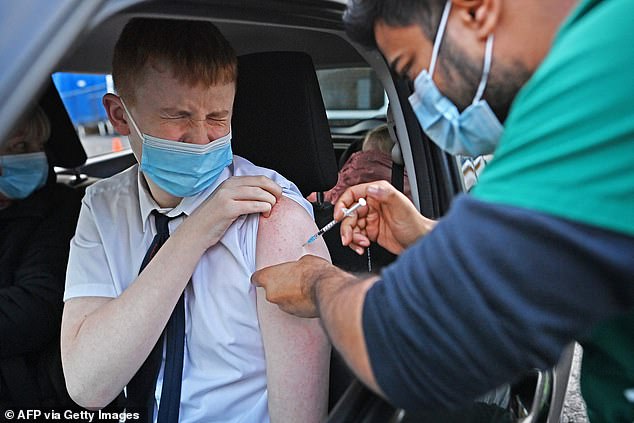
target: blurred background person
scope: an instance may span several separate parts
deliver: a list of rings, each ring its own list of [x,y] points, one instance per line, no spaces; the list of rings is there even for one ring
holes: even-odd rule
[[[335,204],[340,195],[349,187],[362,183],[380,180],[390,181],[392,173],[392,159],[391,154],[394,143],[390,136],[387,125],[383,124],[378,126],[367,133],[364,139],[361,150],[352,154],[347,160],[339,172],[337,184],[330,190],[324,193],[324,200],[329,202]],[[404,180],[404,192],[411,200],[410,188],[406,174]]]
[[[45,150],[51,131],[51,124],[45,112],[38,106],[9,136],[0,146],[0,340],[0,406],[50,407],[71,405],[63,379],[59,349],[60,324],[63,305],[62,298],[70,240],[74,232],[81,198],[76,190],[56,182],[56,177]]]

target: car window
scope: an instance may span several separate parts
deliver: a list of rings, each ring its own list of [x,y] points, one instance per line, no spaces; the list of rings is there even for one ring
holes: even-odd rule
[[[116,134],[109,121],[102,103],[102,97],[107,92],[114,92],[111,74],[86,74],[58,72],[53,75],[53,80],[89,158],[96,157],[105,154],[129,150],[127,137]],[[368,67],[325,69],[316,71],[329,122],[332,127],[348,127],[364,120],[385,117],[388,102],[386,93],[373,70]],[[334,145],[343,149],[352,142],[364,134],[360,133],[355,135],[351,134],[342,146]]]
[[[361,148],[361,143],[367,131],[385,122],[386,118],[388,102],[387,94],[373,69],[369,67],[350,67],[348,68],[338,68],[320,69],[316,72],[330,127],[333,145],[339,166],[354,152]]]
[[[353,124],[361,120],[379,117],[385,117],[388,103],[386,94],[381,83],[372,69],[368,67],[364,68],[349,68],[325,69],[316,71],[328,118],[332,126],[344,126]]]
[[[88,158],[110,153],[123,151],[129,149],[129,144],[127,138],[116,133],[108,120],[105,110],[102,104],[102,97],[107,92],[114,92],[111,75],[101,74],[55,73],[52,78],[74,126],[77,131]]]

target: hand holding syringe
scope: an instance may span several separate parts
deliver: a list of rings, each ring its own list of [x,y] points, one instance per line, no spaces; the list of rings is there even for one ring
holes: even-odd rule
[[[335,226],[339,222],[334,219],[322,228],[315,234],[309,238],[307,242],[301,246],[304,247],[312,243],[326,232]],[[357,203],[353,204],[349,209],[344,209],[344,218],[353,214],[358,208],[366,205],[366,201],[364,198],[360,198]]]

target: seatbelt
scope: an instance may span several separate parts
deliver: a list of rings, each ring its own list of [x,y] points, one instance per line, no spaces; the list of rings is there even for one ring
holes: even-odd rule
[[[391,108],[388,106],[386,114],[388,131],[392,140],[394,141],[391,154],[392,158],[392,164],[391,183],[399,192],[404,192],[404,174],[405,170],[402,152],[396,132],[395,127],[395,122]]]
[[[395,127],[395,122],[391,108],[388,105],[386,116],[388,132],[394,143],[391,154],[392,162],[391,183],[399,192],[404,192],[404,181],[405,167],[402,152],[396,132]],[[372,262],[371,258],[370,247],[367,248],[368,262],[368,271],[372,272]]]

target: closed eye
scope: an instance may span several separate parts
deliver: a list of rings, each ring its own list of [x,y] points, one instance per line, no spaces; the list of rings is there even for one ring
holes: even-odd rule
[[[185,119],[190,117],[190,115],[186,113],[182,113],[180,114],[167,115],[161,117],[163,118],[166,119]]]
[[[390,66],[395,74],[400,78],[405,80],[409,79],[409,72],[413,65],[413,60],[411,59],[402,67],[399,70],[400,63],[403,61],[401,60],[403,56],[398,56],[391,64]]]
[[[405,80],[411,80],[410,73],[411,70],[413,65],[413,60],[410,60],[401,70],[398,76]]]
[[[216,122],[225,121],[228,119],[229,115],[229,111],[225,110],[215,112],[211,113],[206,116],[207,120],[211,120]]]
[[[212,117],[207,117],[207,122],[212,123],[223,123],[227,121],[227,119],[226,118]]]
[[[26,153],[28,150],[28,145],[26,141],[21,141],[19,142],[14,144],[10,146],[9,151],[10,153],[15,154]]]

